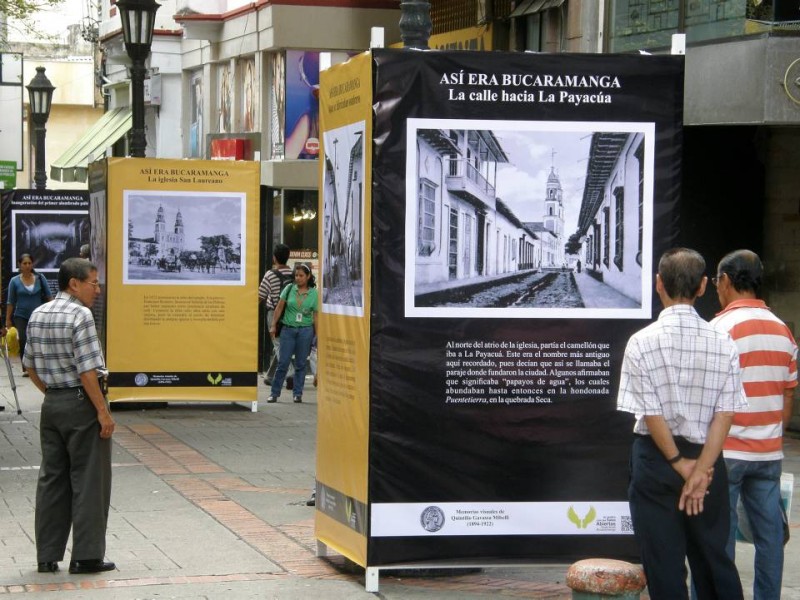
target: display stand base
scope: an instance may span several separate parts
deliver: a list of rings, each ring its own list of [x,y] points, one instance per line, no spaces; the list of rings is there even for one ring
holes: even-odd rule
[[[411,570],[458,569],[507,568],[536,567],[553,568],[558,569],[565,574],[570,565],[566,563],[533,563],[529,561],[513,561],[505,560],[501,561],[473,560],[454,560],[420,563],[407,563],[376,566],[369,566],[365,568],[365,591],[372,593],[379,593],[379,579],[381,571]],[[316,556],[321,558],[329,556],[329,546],[317,539],[316,544]]]
[[[256,413],[258,409],[258,405],[257,401],[253,401],[251,402],[231,402],[232,405],[245,406],[250,405],[250,408],[251,412]]]
[[[496,561],[479,559],[473,560],[461,559],[463,560],[449,560],[433,562],[384,565],[377,567],[365,567],[365,591],[377,594],[379,590],[379,579],[380,571],[413,570],[434,570],[438,569],[445,570],[468,569],[503,568],[543,568],[558,569],[560,573],[566,573],[570,564],[554,563],[537,563],[525,561],[500,560]]]

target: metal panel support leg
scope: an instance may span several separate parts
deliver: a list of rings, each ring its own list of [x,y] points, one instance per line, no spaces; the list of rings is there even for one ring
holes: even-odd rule
[[[366,567],[365,584],[365,589],[367,592],[376,593],[379,591],[379,568],[375,567]]]
[[[328,556],[328,546],[324,543],[317,539],[316,546],[316,557],[324,557]]]

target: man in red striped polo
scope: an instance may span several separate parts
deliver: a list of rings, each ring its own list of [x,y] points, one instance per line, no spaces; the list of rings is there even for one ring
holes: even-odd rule
[[[782,467],[782,437],[791,417],[794,392],[797,385],[797,346],[789,329],[757,296],[762,279],[762,264],[757,254],[748,250],[737,250],[726,255],[720,262],[714,279],[722,310],[712,322],[713,326],[730,334],[738,346],[743,383],[749,406],[745,412],[736,412],[723,451],[728,474],[731,512],[731,530],[727,550],[733,558],[735,550],[735,533],[737,526],[737,501],[741,498],[751,525],[755,550],[754,600],[778,600],[781,595],[783,564],[783,519],[780,495],[780,478]]]

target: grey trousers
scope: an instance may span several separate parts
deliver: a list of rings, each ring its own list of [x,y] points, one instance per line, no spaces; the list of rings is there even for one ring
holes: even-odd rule
[[[49,390],[45,395],[40,421],[40,434],[42,457],[36,494],[35,529],[38,562],[59,561],[63,560],[70,529],[73,530],[72,560],[102,559],[105,555],[107,521],[110,502],[111,482],[111,440],[99,438],[100,429],[95,408],[81,388],[65,390]]]

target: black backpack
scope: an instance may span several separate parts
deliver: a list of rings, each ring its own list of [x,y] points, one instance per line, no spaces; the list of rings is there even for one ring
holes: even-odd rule
[[[277,269],[272,269],[271,272],[275,274],[278,278],[280,283],[279,294],[280,295],[286,287],[292,283],[294,278],[293,273],[285,274]]]

